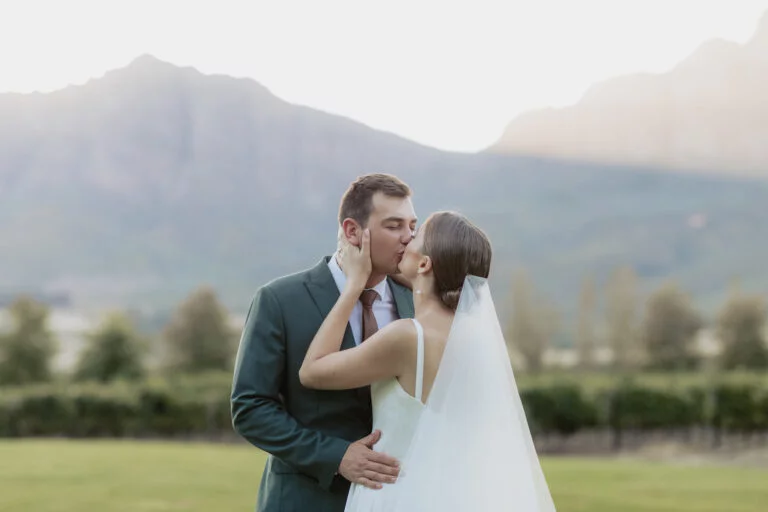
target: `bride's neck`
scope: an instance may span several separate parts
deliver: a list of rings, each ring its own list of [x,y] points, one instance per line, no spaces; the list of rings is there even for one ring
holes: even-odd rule
[[[422,315],[444,310],[445,307],[437,296],[432,293],[423,292],[421,293],[414,293],[414,312],[420,316]]]

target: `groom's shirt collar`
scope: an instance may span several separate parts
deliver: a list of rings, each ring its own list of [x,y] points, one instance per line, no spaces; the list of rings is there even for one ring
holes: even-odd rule
[[[346,277],[337,260],[338,252],[335,252],[331,257],[328,263],[328,266],[333,276],[335,282],[340,293],[343,291],[346,281]],[[378,293],[381,301],[385,303],[389,303],[393,301],[391,290],[385,277],[384,279],[371,289],[375,290]]]

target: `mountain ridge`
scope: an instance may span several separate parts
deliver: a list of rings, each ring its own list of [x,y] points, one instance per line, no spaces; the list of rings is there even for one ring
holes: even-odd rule
[[[595,84],[572,106],[526,112],[512,120],[497,141],[488,147],[487,151],[510,154],[531,154],[606,163],[658,166],[676,170],[691,170],[768,177],[768,90],[764,85],[768,80],[768,13],[766,11],[749,41],[743,44],[717,39],[706,41],[669,71],[662,73],[642,73],[619,76]]]
[[[648,286],[674,276],[704,304],[715,304],[734,275],[748,276],[757,288],[768,284],[756,240],[768,240],[766,183],[728,176],[694,176],[649,167],[609,165],[562,159],[484,153],[466,154],[439,151],[340,116],[284,102],[255,81],[195,72],[166,63],[156,70],[154,58],[142,58],[85,85],[48,95],[30,95],[17,102],[0,95],[0,273],[1,292],[24,289],[70,295],[77,306],[126,306],[151,309],[168,308],[199,284],[213,284],[227,305],[242,312],[256,288],[272,278],[310,266],[334,250],[338,201],[345,187],[359,174],[382,171],[397,174],[412,186],[418,215],[423,219],[433,210],[456,209],[466,213],[490,234],[495,251],[492,285],[499,289],[500,304],[505,301],[509,280],[516,267],[529,268],[538,287],[565,309],[573,307],[582,278],[593,274],[602,282],[618,265],[633,265]],[[713,249],[720,242],[734,252],[725,256]],[[703,225],[691,228],[692,215],[707,219]]]

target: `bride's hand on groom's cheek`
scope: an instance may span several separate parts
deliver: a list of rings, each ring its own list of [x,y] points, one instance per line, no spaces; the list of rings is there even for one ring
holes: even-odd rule
[[[342,267],[344,272],[349,280],[356,285],[364,287],[372,270],[372,266],[370,254],[370,233],[366,228],[361,238],[361,246],[357,247],[349,243],[348,241],[343,244],[342,251]]]

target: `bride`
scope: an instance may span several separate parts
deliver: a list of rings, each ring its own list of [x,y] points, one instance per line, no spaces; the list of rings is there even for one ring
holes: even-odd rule
[[[401,278],[408,281],[414,293],[415,319],[400,319],[381,329],[355,348],[339,350],[351,311],[363,292],[371,269],[369,232],[365,230],[360,248],[349,246],[343,251],[342,266],[347,278],[345,288],[311,343],[299,373],[303,386],[318,389],[353,389],[371,384],[374,429],[383,433],[375,449],[401,460],[398,482],[381,487],[363,478],[351,486],[345,510],[349,512],[502,511],[527,512],[555,512],[554,506],[529,431],[487,281],[491,263],[491,245],[485,234],[462,215],[452,212],[441,212],[431,215],[408,246],[400,264]]]

